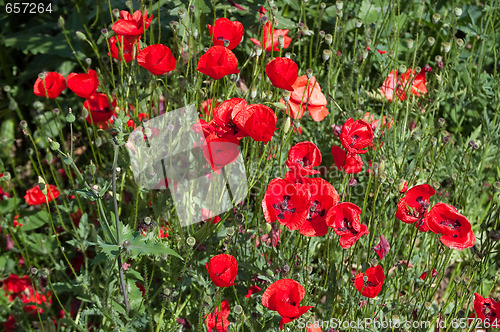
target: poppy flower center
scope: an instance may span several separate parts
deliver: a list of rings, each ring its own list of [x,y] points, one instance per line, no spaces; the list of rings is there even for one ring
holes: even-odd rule
[[[309,210],[309,214],[307,218],[308,222],[309,220],[310,222],[315,215],[322,217],[325,215],[325,209],[321,209],[321,203],[317,200],[315,200],[312,204]]]
[[[352,141],[349,146],[352,147],[353,147],[353,146],[359,138],[360,137],[356,134],[355,133],[352,137]]]
[[[292,214],[295,213],[296,209],[295,207],[290,207],[289,205],[291,198],[289,195],[285,195],[284,197],[283,195],[283,201],[279,204],[273,204],[273,208],[277,210],[278,210],[279,214],[278,213],[277,218],[282,220],[285,219],[285,214],[290,213],[288,214]]]
[[[457,230],[458,229],[462,226],[460,222],[457,220],[450,219],[446,218],[440,222],[440,224],[450,228],[453,230]]]
[[[368,281],[364,283],[365,287],[374,287],[378,285],[370,281]]]
[[[484,303],[483,305],[482,312],[486,319],[489,320],[493,317],[496,317],[496,314],[494,310],[492,310],[490,303]]]
[[[344,218],[343,221],[343,227],[340,227],[338,230],[342,232],[348,231],[354,235],[357,235],[358,233],[359,232],[355,231],[352,225],[352,221],[347,219],[348,218]]]

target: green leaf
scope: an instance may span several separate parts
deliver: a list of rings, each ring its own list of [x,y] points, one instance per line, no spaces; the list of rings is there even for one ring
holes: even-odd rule
[[[17,204],[16,203],[16,198],[8,198],[10,199],[2,200],[0,202],[0,214],[5,215],[3,214],[14,211]],[[17,203],[21,201],[18,198]]]
[[[271,104],[273,105],[273,106],[281,110],[285,110],[286,109],[286,105],[283,104],[279,102],[275,102]]]
[[[45,211],[40,211],[35,213],[31,212],[25,213],[24,217],[21,222],[23,224],[22,229],[24,231],[28,231],[36,229],[41,227],[48,223],[49,219],[49,214]]]

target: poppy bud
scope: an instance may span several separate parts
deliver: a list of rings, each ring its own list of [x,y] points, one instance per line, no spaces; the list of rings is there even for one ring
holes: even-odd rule
[[[332,54],[332,52],[328,49],[324,49],[323,52],[323,56],[322,54],[323,61],[325,61],[329,60],[329,59]]]
[[[451,48],[451,44],[449,42],[445,42],[441,45],[443,46],[443,50],[446,54],[447,53],[449,52]]]
[[[342,0],[337,0],[336,3],[336,7],[338,11],[339,9],[339,11],[343,9],[343,4]]]
[[[454,10],[454,14],[458,17],[460,17],[462,14],[462,8],[458,7],[457,6]]]
[[[62,28],[65,26],[65,20],[61,15],[58,20],[58,25],[61,29]]]
[[[84,33],[80,31],[76,31],[76,35],[78,38],[79,39],[83,41],[86,41],[87,39],[87,38]]]
[[[361,27],[363,23],[361,19],[357,19],[355,24],[356,26],[356,28],[360,28]]]
[[[433,24],[435,24],[439,22],[440,18],[440,14],[436,13],[432,16],[432,20]]]
[[[330,34],[326,34],[325,37],[325,41],[327,45],[331,45],[333,38],[334,37]]]
[[[410,49],[412,49],[414,45],[414,40],[412,39],[408,39],[407,42],[407,47]]]
[[[284,122],[284,124],[283,128],[284,134],[288,133],[289,130],[291,126],[291,121],[290,117],[287,117]]]
[[[430,46],[430,47],[434,45],[435,41],[435,38],[431,36],[432,37],[429,37],[427,38],[428,46]]]

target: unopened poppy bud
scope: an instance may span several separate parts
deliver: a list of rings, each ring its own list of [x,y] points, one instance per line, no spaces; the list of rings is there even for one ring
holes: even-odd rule
[[[337,0],[336,2],[336,6],[337,10],[342,10],[343,8],[343,4],[342,0]]]
[[[330,34],[326,34],[325,37],[325,41],[327,45],[331,45],[331,44],[333,40],[333,36]]]
[[[287,117],[284,121],[284,123],[283,130],[285,134],[288,133],[289,130],[291,126],[291,121],[290,117]]]
[[[58,25],[61,29],[62,28],[65,26],[65,20],[61,15],[58,20]]]
[[[401,65],[400,65],[398,69],[400,71],[398,72],[405,73],[407,71],[407,67],[403,64]]]
[[[414,40],[412,39],[408,39],[407,42],[407,47],[410,49],[412,49],[414,45]]]
[[[428,46],[433,46],[435,42],[435,38],[431,36],[432,37],[428,37],[427,40]]]
[[[76,35],[78,38],[79,39],[83,41],[86,41],[87,39],[87,38],[84,33],[80,31],[76,31]]]
[[[444,53],[448,53],[449,52],[451,48],[451,44],[449,42],[445,42],[442,44]]]
[[[240,314],[244,313],[243,312],[243,308],[239,305],[236,305],[233,309],[234,313],[239,315]]]
[[[262,54],[262,47],[258,45],[256,45],[255,48],[256,55],[259,56]]]
[[[309,69],[306,70],[306,75],[309,80],[312,76],[313,72],[313,70],[309,68]]]
[[[59,150],[60,146],[60,144],[59,143],[55,141],[49,140],[50,144],[50,148],[54,151],[55,151]]]
[[[323,52],[323,56],[322,54],[323,61],[327,61],[331,57],[332,53],[329,49],[324,49]]]
[[[356,28],[360,28],[363,24],[362,20],[361,19],[357,19],[355,23]]]
[[[283,48],[284,46],[284,37],[283,35],[279,35],[278,38],[278,42],[279,48]]]
[[[464,43],[463,39],[458,38],[457,40],[456,38],[456,43],[459,48],[462,48],[464,44]]]
[[[188,245],[188,246],[193,247],[196,243],[196,241],[194,237],[188,237],[186,241]]]
[[[432,20],[433,24],[435,24],[439,22],[440,18],[440,14],[436,13],[432,16]]]
[[[266,222],[265,228],[265,232],[268,233],[272,231],[272,227],[271,224],[267,223]]]
[[[368,56],[369,53],[368,50],[364,49],[362,52],[362,59],[365,60]]]
[[[257,88],[253,87],[250,90],[250,98],[252,99],[256,98],[257,94]]]
[[[454,10],[454,14],[458,17],[460,17],[462,14],[462,8],[458,7],[457,6]]]

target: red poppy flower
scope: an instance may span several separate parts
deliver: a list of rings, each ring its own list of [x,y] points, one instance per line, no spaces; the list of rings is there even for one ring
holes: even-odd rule
[[[252,294],[253,294],[257,293],[261,291],[261,288],[259,286],[255,285],[254,285],[250,287],[246,296],[244,297],[249,298],[250,298]]]
[[[234,282],[238,271],[238,267],[236,259],[232,256],[227,254],[220,254],[211,258],[209,262],[205,265],[212,281],[217,287],[229,287],[236,284]]]
[[[270,80],[273,85],[278,88],[283,89],[290,91],[294,91],[293,85],[296,81],[298,77],[298,67],[296,63],[292,60],[288,58],[284,57],[277,57],[269,62],[266,66],[266,73]]]
[[[475,292],[474,309],[478,318],[480,318],[483,323],[488,323],[494,328],[500,328],[500,302],[497,302],[490,298],[484,298],[479,294]]]
[[[156,75],[162,75],[166,73],[174,70],[176,65],[176,60],[173,55],[171,51],[168,47],[161,44],[154,44],[156,45],[151,45],[141,50],[137,57],[137,61],[139,65],[145,68],[153,74]]]
[[[403,198],[401,198],[397,206],[396,218],[406,223],[417,223],[416,227],[421,231],[427,232],[429,230],[425,216],[426,216],[429,206],[429,198],[435,194],[435,190],[428,184],[423,184],[412,187],[408,190]]]
[[[41,294],[33,288],[31,279],[26,275],[20,278],[19,276],[12,274],[9,277],[1,281],[2,287],[4,290],[6,296],[8,296],[10,303],[16,299],[20,299],[24,304],[23,310],[27,313],[36,314],[37,306],[38,304],[38,312],[43,313],[45,307],[48,307],[52,302],[50,297],[51,293]]]
[[[86,99],[83,106],[89,113],[86,119],[89,124],[96,124],[97,122],[106,121],[110,119],[113,114],[110,108],[109,101],[107,95],[101,93],[97,93]]]
[[[207,75],[216,80],[220,79],[225,76],[231,74],[235,74],[239,73],[239,69],[237,69],[238,61],[236,57],[232,51],[227,48],[223,46],[213,46],[203,55],[199,59],[197,71]]]
[[[130,42],[123,36],[113,36],[109,39],[109,43],[110,53],[107,54],[118,61],[122,61],[122,57],[123,55],[123,60],[127,63],[131,61],[136,58],[140,50],[140,46],[139,39],[135,42]]]
[[[379,265],[367,269],[365,273],[358,273],[355,277],[355,287],[361,295],[370,298],[375,298],[380,292],[384,283],[385,277],[382,267]],[[364,277],[367,277],[368,281],[364,281]]]
[[[216,224],[221,221],[221,217],[217,216],[211,211],[201,208],[203,220],[205,221],[212,222],[210,223]]]
[[[299,231],[301,234],[308,237],[321,236],[325,235],[328,231],[328,226],[326,222],[326,217],[329,210],[339,202],[339,195],[333,186],[325,180],[321,178],[311,178],[306,183],[310,192],[309,209],[307,217],[300,226]]]
[[[9,274],[11,275],[3,280],[2,281],[2,287],[6,294],[9,293],[20,293],[22,292],[29,287],[33,286],[32,285],[30,278],[26,275],[22,277],[13,274]]]
[[[289,30],[287,29],[275,29],[271,23],[267,22],[264,27],[263,36],[263,43],[256,39],[250,38],[253,43],[264,48],[268,52],[272,52],[270,50],[279,51],[279,42],[278,40],[280,35],[284,35],[284,44],[283,48],[289,47],[291,42],[291,38],[287,34]]]
[[[373,131],[370,125],[365,121],[360,119],[356,120],[349,118],[344,124],[340,135],[340,139],[343,146],[346,150],[352,153],[359,154],[363,154],[369,151],[367,150],[362,150],[371,145],[373,138]]]
[[[377,128],[380,121],[381,120],[375,119],[374,115],[368,112],[367,111],[364,115],[363,120],[371,124],[372,129],[374,133]],[[382,119],[382,123],[380,129],[382,130],[386,128],[389,129],[393,126],[394,122],[392,119],[388,122],[387,120],[387,116],[383,116]]]
[[[341,148],[337,146],[332,146],[332,153],[334,162],[338,170],[342,171],[347,174],[354,174],[359,173],[362,169],[363,165],[363,161],[362,161],[360,156],[356,154],[346,151]]]
[[[203,115],[208,115],[206,114],[212,115],[213,113],[213,109],[214,109],[222,103],[218,101],[214,101],[213,99],[209,99],[202,102],[201,109],[200,109]]]
[[[66,89],[66,82],[63,76],[56,72],[48,72],[43,74],[43,78],[37,78],[34,85],[34,94],[40,97],[47,97],[51,99],[55,99],[60,95],[62,91]]]
[[[240,139],[240,138],[248,136],[244,130],[243,126],[237,126],[233,119],[234,116],[241,111],[245,111],[248,107],[247,103],[244,99],[238,98],[232,98],[225,101],[216,107],[213,111],[213,116],[214,122],[220,127],[219,133],[225,132],[232,133]]]
[[[425,272],[419,277],[421,280],[425,280],[427,276],[427,272]],[[432,277],[435,277],[437,275],[437,271],[434,269],[432,269]]]
[[[230,41],[227,48],[231,50],[235,48],[241,41],[244,34],[244,30],[243,26],[240,22],[236,21],[231,21],[226,18],[220,18],[215,21],[214,26],[208,25],[208,29],[212,39],[214,45],[224,46],[224,40]]]
[[[294,90],[291,94],[286,111],[286,113],[294,119],[301,119],[307,109],[314,121],[318,122],[324,119],[329,113],[326,106],[327,102],[326,98],[322,92],[318,82],[314,76],[307,80],[307,75],[303,75],[298,78],[292,86]],[[279,102],[285,103],[283,98]]]
[[[443,244],[453,249],[461,250],[472,247],[475,241],[475,236],[471,228],[470,223],[466,217],[458,213],[456,209],[452,206],[444,203],[438,203],[432,207],[426,217],[426,222],[430,230],[435,233],[442,235],[440,239]]]
[[[243,109],[242,107],[232,111],[232,121],[255,141],[269,142],[273,137],[276,130],[277,118],[273,110],[265,105],[257,104],[252,104]]]
[[[228,300],[224,300],[220,305],[216,307],[214,311],[209,314],[205,316],[205,325],[209,332],[215,331],[218,332],[227,332],[228,327],[230,323],[228,319],[230,312],[230,306]]]
[[[97,88],[99,84],[99,80],[95,71],[90,68],[87,73],[78,74],[74,73],[69,74],[66,79],[68,88],[74,92],[77,96],[84,98],[88,98],[96,93]]]
[[[269,184],[266,190],[262,203],[263,211],[266,221],[270,223],[277,221],[291,230],[297,230],[307,217],[309,212],[310,193],[306,184],[300,183],[291,183],[280,178],[274,178]]]
[[[280,315],[282,317],[280,321],[280,330],[283,330],[283,325],[298,318],[310,309],[315,307],[311,306],[300,306],[300,302],[304,298],[305,292],[304,288],[297,281],[290,279],[281,279],[270,285],[265,291],[262,297],[262,302],[263,306],[273,311],[277,311]]]
[[[388,76],[384,81],[380,91],[382,95],[386,97],[388,101],[392,101],[394,98],[394,92],[396,95],[401,100],[406,100],[406,91],[410,88],[411,93],[417,96],[420,96],[427,93],[425,71],[420,72],[415,77],[415,71],[410,68],[405,73],[398,77],[398,71],[396,70],[391,71]]]
[[[326,224],[334,229],[335,233],[340,236],[339,243],[342,248],[346,249],[354,245],[361,236],[368,234],[367,225],[362,225],[359,217],[362,211],[359,207],[352,203],[348,202],[342,202],[332,207],[329,211],[326,218]]]
[[[227,134],[222,137],[218,137],[216,134],[212,134],[207,137],[203,146],[203,154],[206,160],[211,166],[213,170],[217,172],[225,166],[232,163],[236,161],[239,155],[239,150],[238,139],[233,135]]]
[[[28,205],[40,205],[46,203],[46,198],[44,194],[38,185],[25,192],[27,194],[24,196],[25,200]],[[51,201],[57,198],[60,194],[56,186],[50,184],[46,185],[47,201]]]
[[[313,143],[308,141],[303,141],[305,142],[300,142],[290,148],[288,154],[288,159],[286,162],[287,167],[294,171],[302,176],[308,175],[319,174],[320,172],[316,170],[313,170],[313,167],[319,166],[322,160],[322,156],[320,151],[318,147]]]
[[[112,29],[118,35],[124,36],[132,43],[148,28],[154,16],[147,17],[147,11],[145,11],[143,15],[140,10],[136,10],[132,15],[126,11],[120,11],[120,16],[121,18],[114,23]]]

